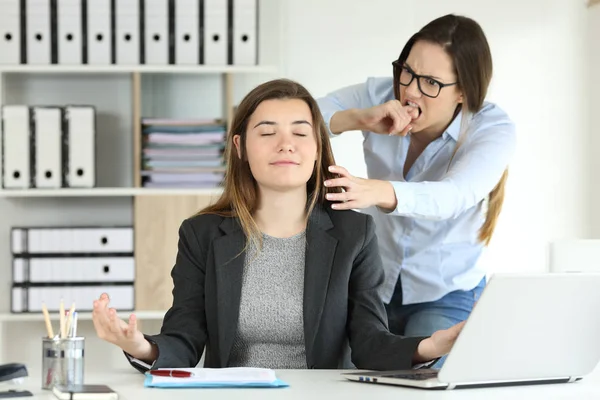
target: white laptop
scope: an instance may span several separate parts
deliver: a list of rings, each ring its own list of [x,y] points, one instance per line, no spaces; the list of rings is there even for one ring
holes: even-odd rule
[[[550,273],[546,274],[511,274],[495,275],[491,278],[442,367],[437,369],[343,373],[344,378],[354,381],[375,384],[387,384],[428,389],[443,389],[573,382],[581,379],[593,370],[600,360],[600,273]]]

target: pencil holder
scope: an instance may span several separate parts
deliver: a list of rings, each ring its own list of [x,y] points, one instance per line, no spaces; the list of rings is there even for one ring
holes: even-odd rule
[[[42,359],[42,389],[52,389],[54,385],[58,384],[66,386],[78,385],[82,385],[84,380],[84,357],[85,337],[72,337],[63,339],[57,338],[43,338],[42,350],[43,354]]]

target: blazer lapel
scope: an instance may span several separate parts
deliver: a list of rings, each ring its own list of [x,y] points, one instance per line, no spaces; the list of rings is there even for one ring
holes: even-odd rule
[[[215,258],[215,265],[217,285],[217,305],[218,337],[220,353],[220,364],[222,368],[227,366],[237,327],[239,316],[239,311],[245,254],[243,250],[245,245],[245,236],[237,220],[233,218],[226,218],[220,226],[221,230],[227,234],[213,241],[213,250]]]
[[[331,270],[338,241],[326,232],[334,226],[328,214],[321,206],[316,206],[309,219],[307,230],[307,244],[305,262],[304,301],[303,305],[305,342],[307,359],[307,364],[309,368],[314,364],[313,352],[315,339],[318,331],[324,305],[328,289]]]

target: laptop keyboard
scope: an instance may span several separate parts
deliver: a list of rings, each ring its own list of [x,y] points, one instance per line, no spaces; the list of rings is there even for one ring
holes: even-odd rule
[[[407,379],[420,381],[435,378],[438,376],[438,371],[424,371],[422,372],[416,371],[413,373],[406,373],[387,375],[383,375],[380,377],[390,378]]]

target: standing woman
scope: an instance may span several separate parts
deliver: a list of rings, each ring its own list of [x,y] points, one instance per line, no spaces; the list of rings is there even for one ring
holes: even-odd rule
[[[481,252],[491,239],[502,205],[509,161],[515,150],[516,138],[514,125],[504,111],[485,100],[492,73],[492,59],[487,40],[479,24],[464,16],[446,15],[430,22],[410,38],[393,64],[393,78],[370,78],[364,83],[340,89],[317,101],[332,136],[348,131],[361,130],[364,136],[363,147],[369,180],[352,176],[342,166],[331,166],[329,170],[343,177],[324,182],[328,187],[343,187],[346,191],[326,195],[335,210],[360,209],[375,206],[374,214],[386,278],[382,294],[387,310],[391,331],[409,336],[429,335],[437,330],[447,328],[468,317],[485,284],[485,271],[480,262]]]

